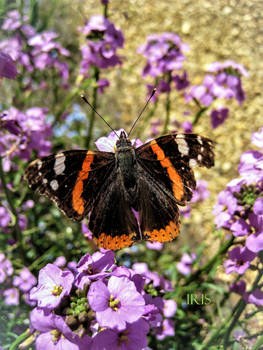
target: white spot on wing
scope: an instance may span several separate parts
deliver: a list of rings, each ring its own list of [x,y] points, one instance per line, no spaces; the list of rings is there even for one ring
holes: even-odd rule
[[[202,155],[200,154],[199,153],[197,157],[198,161],[201,161],[202,159]]]
[[[43,180],[44,185],[45,184],[49,182],[48,181],[45,177]]]
[[[189,147],[188,147],[187,143],[184,138],[184,135],[180,134],[179,133],[176,137],[176,140],[178,147],[179,152],[184,155],[188,155],[189,151]]]
[[[51,188],[55,191],[57,190],[59,186],[57,180],[52,180],[50,183]]]
[[[201,146],[203,143],[202,138],[199,134],[197,137],[197,140]]]
[[[54,166],[54,170],[57,176],[58,175],[59,175],[63,173],[65,169],[65,157],[63,153],[59,153],[54,157],[56,158]]]
[[[37,161],[38,170],[40,170],[42,166],[42,161],[40,160]]]

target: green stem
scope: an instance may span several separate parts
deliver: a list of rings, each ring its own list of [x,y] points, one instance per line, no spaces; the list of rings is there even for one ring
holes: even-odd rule
[[[202,107],[197,113],[194,118],[193,122],[192,123],[193,126],[197,125],[198,122],[203,113],[209,108],[206,107]]]
[[[196,272],[191,275],[190,275],[188,279],[186,279],[184,286],[188,284],[194,280],[201,274],[206,271],[210,269],[210,268],[220,256],[221,255],[226,252],[233,242],[235,237],[233,235],[231,238],[222,245],[215,256],[202,267],[197,270]]]
[[[11,196],[10,191],[7,186],[3,169],[2,163],[2,159],[0,156],[0,178],[2,183],[2,187],[4,192],[9,206],[11,211],[15,218],[15,223],[14,228],[15,226],[14,237],[15,241],[21,244],[18,244],[18,249],[20,249],[22,254],[23,252],[23,248],[22,233],[19,226],[19,221],[18,214],[14,205],[13,204]]]
[[[108,4],[105,4],[104,7],[103,12],[103,16],[106,18],[108,18]]]
[[[9,350],[13,350],[17,349],[17,346],[30,336],[30,332],[29,329],[27,330],[19,336],[16,339],[11,345],[9,349]]]
[[[88,133],[85,146],[88,150],[91,140],[94,126],[95,116],[96,112],[92,109],[91,113],[89,126]],[[93,89],[92,102],[92,104],[95,110],[97,109],[97,92],[98,90],[97,83]],[[96,82],[96,84],[99,79],[99,69],[96,67],[94,67],[94,73],[93,78],[94,78]]]

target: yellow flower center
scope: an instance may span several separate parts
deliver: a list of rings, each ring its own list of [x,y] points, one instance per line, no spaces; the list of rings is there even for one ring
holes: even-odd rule
[[[63,291],[63,287],[61,286],[54,286],[53,291],[52,289],[52,294],[55,296],[59,296],[62,292]]]
[[[117,299],[114,300],[114,296],[112,295],[110,295],[110,297],[109,306],[115,311],[119,310],[118,309],[118,308],[120,301]]]

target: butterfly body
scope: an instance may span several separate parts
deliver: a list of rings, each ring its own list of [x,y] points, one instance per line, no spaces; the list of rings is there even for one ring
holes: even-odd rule
[[[178,205],[184,205],[192,198],[192,191],[196,185],[192,167],[196,165],[210,167],[214,165],[213,141],[195,134],[177,134],[162,136],[139,147],[136,149],[123,131],[116,143],[115,152],[109,152],[78,150],[67,151],[44,157],[33,162],[27,167],[26,178],[31,188],[55,201],[59,208],[71,219],[80,221],[89,215],[89,226],[98,245],[107,249],[118,249],[132,245],[135,241],[142,240],[165,242],[173,240],[179,233],[179,214]]]

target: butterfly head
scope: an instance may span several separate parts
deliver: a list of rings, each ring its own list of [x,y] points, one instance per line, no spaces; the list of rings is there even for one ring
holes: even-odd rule
[[[129,148],[133,147],[132,146],[130,139],[128,138],[125,132],[126,131],[121,131],[120,137],[119,138],[116,143],[116,150],[118,151],[122,149]]]

